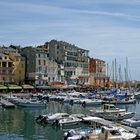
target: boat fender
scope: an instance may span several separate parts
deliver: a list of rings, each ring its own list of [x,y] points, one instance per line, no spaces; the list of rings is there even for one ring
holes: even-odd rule
[[[68,139],[71,135],[69,131],[68,131],[66,135],[65,137],[64,135],[64,140],[68,140]]]
[[[73,105],[73,100],[70,100],[70,105]]]
[[[43,117],[40,121],[40,123],[46,123],[46,117]]]
[[[36,121],[38,121],[42,119],[44,117],[40,115],[36,118]]]
[[[52,124],[54,126],[59,126],[59,120],[56,119]]]
[[[53,121],[52,126],[55,126],[56,125],[56,121],[57,120]]]
[[[86,102],[84,101],[82,104],[83,108],[84,107],[86,106]]]

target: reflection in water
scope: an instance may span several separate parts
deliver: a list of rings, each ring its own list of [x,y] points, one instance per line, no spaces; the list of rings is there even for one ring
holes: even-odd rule
[[[91,109],[96,108],[100,108],[99,106],[97,107],[96,106],[92,107],[86,107],[84,108],[80,106],[82,105],[74,105],[72,106],[68,104],[62,104],[55,102],[50,102],[47,108],[45,109],[28,109],[24,108],[6,109],[0,109],[0,139],[9,140],[29,140],[27,139],[34,140],[62,140],[63,138],[63,134],[64,130],[55,127],[49,126],[44,126],[40,125],[35,122],[35,117],[36,117],[41,114],[55,113],[58,112],[66,112],[70,114],[75,113],[84,113],[84,114],[88,113],[88,110]],[[136,104],[120,105],[118,105],[118,107],[126,109],[129,111],[134,111],[138,113],[135,116],[138,118],[140,118],[140,111],[139,109],[140,105],[138,100]]]

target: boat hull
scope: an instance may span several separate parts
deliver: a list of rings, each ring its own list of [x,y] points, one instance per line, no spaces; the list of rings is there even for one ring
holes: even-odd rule
[[[113,115],[112,114],[110,115],[105,116],[102,118],[113,121],[116,120],[118,121],[131,118],[134,117],[135,113],[131,112],[127,112],[125,113],[121,113]]]
[[[23,107],[33,108],[40,107],[46,107],[47,105],[48,104],[35,103],[24,103],[20,102],[19,101],[18,106]]]

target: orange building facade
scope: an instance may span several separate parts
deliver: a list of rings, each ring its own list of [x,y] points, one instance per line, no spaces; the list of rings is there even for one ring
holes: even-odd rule
[[[9,57],[7,54],[1,53],[0,54],[0,83],[2,83],[2,84],[14,82],[14,75],[13,70],[14,72],[14,66],[13,62]]]
[[[109,81],[109,77],[106,76],[106,62],[102,60],[98,59],[90,58],[89,63],[89,68],[90,76],[89,81],[91,85],[105,87]]]

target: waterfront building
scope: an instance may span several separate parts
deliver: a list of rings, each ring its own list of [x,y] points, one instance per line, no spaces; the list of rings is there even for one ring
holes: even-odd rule
[[[56,63],[58,64],[58,70],[57,81],[61,82],[65,82],[64,73],[64,66],[61,64]],[[40,48],[44,49],[44,50],[47,54],[49,58],[50,54],[49,56],[49,42],[47,42],[43,45],[36,46],[38,47],[36,48]],[[54,60],[53,56],[52,58],[51,56],[50,59]],[[56,60],[55,60],[56,62],[58,61]]]
[[[89,81],[91,85],[100,86],[104,87],[109,81],[109,77],[107,77],[106,72],[106,62],[103,60],[98,59],[90,58],[89,64],[89,68],[90,76]]]
[[[13,70],[14,76],[14,82],[17,84],[21,84],[22,82],[22,85],[25,81],[25,58],[23,57],[18,53],[9,53],[9,58],[13,61],[14,67],[14,72]]]
[[[9,72],[7,71],[9,70],[7,70],[6,75],[7,75],[6,79],[10,79],[11,80],[6,80],[7,82],[5,83],[15,83],[17,84],[24,83],[25,79],[25,61],[24,57],[21,56],[18,52],[18,50],[9,46],[10,47],[2,47],[0,48],[0,52],[4,54],[6,56],[2,59],[5,61],[12,61],[9,63],[13,63],[12,64],[11,68],[9,68],[9,65],[7,65],[7,69],[9,69],[10,69]],[[10,75],[11,72],[12,78]],[[10,76],[9,78],[7,77]],[[3,69],[5,69],[4,67]],[[2,66],[3,68],[3,65]]]
[[[56,62],[52,59],[49,59],[48,54],[43,48],[38,47],[27,47],[23,48],[21,53],[26,59],[26,78],[27,82],[35,85],[36,86],[44,86],[48,85],[48,82],[58,81],[57,80],[58,66]]]
[[[64,67],[64,74],[65,80],[67,83],[68,84],[81,84],[88,83],[89,73],[89,62],[88,55],[89,51],[78,47],[76,46],[63,41],[52,40],[48,43],[49,47],[49,56],[50,58],[54,58],[59,65],[63,65]]]
[[[1,84],[5,84],[14,82],[14,63],[10,58],[8,54],[0,52],[0,82]]]

